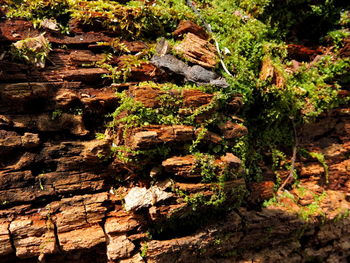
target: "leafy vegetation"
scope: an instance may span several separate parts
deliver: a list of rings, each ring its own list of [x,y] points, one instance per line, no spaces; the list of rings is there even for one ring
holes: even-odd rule
[[[18,41],[11,46],[11,53],[14,58],[32,65],[43,68],[45,67],[45,63],[48,57],[49,53],[51,49],[50,44],[43,34],[39,36],[33,38],[29,38],[22,40]]]
[[[306,205],[299,204],[297,198],[292,194],[286,191],[282,195],[273,197],[269,200],[265,201],[263,204],[264,207],[282,207],[292,212],[296,212],[302,220],[307,222],[316,218],[319,217],[322,219],[325,217],[325,213],[320,205],[321,201],[328,197],[326,192],[319,194],[315,194],[302,187],[295,188],[299,192],[299,196],[302,197],[307,194],[312,195],[312,199],[310,203]],[[288,199],[289,201],[280,202],[284,199]]]
[[[51,19],[57,22],[62,32],[69,33],[69,28],[68,24],[70,19],[74,19],[81,24],[87,26],[101,27],[121,34],[128,38],[136,38],[141,36],[153,38],[154,36],[168,35],[175,29],[179,21],[186,18],[194,17],[184,2],[175,0],[159,1],[157,5],[153,5],[148,1],[122,1],[126,4],[118,3],[121,1],[101,0],[97,1],[75,0],[60,0],[56,1],[50,0],[23,0],[5,0],[6,3],[9,8],[7,13],[7,17],[22,18],[32,21],[35,26],[40,27],[41,23],[44,19]]]

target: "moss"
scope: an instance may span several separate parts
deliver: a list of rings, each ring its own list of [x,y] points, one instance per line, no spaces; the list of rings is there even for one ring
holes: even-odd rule
[[[305,206],[299,205],[295,196],[287,191],[278,196],[275,196],[269,200],[266,200],[263,204],[264,207],[280,207],[284,209],[289,210],[298,214],[299,218],[306,222],[309,222],[315,220],[324,220],[325,216],[324,212],[320,206],[320,204],[327,196],[326,192],[319,194],[313,194],[313,201],[309,204]],[[306,189],[300,188],[295,188],[302,196]],[[293,203],[293,206],[290,206],[289,201]],[[288,201],[288,202],[284,202],[286,198],[290,200]]]

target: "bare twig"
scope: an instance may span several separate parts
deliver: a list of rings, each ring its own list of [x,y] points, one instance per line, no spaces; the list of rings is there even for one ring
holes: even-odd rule
[[[211,34],[213,39],[215,43],[216,48],[220,59],[220,62],[224,70],[229,76],[233,77],[233,76],[227,68],[223,60],[222,53],[220,49],[219,44],[215,38],[211,28],[210,24],[207,23],[204,18],[201,14],[196,8],[193,4],[191,0],[186,0],[187,4],[193,11],[201,20],[203,24],[207,31]]]
[[[289,175],[288,176],[279,188],[278,187],[277,194],[279,195],[289,181],[293,178],[295,166],[296,156],[297,155],[298,139],[297,135],[296,126],[294,120],[295,119],[291,119],[292,121],[294,136],[294,144],[293,148],[292,161]]]

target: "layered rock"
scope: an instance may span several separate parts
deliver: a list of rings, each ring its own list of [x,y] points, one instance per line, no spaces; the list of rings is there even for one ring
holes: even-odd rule
[[[183,81],[227,87],[227,83],[212,71],[201,67],[212,68],[217,61],[214,48],[208,40],[208,35],[202,28],[190,21],[182,21],[173,35],[185,38],[178,48],[187,60],[197,65],[188,66],[185,61],[165,54],[150,62],[143,62],[128,68],[128,83],[111,84],[111,80],[102,77],[110,71],[98,66],[103,58],[103,49],[118,40],[105,32],[86,32],[70,21],[72,32],[70,36],[62,35],[46,25],[41,29],[33,29],[31,22],[20,20],[5,20],[0,22],[0,43],[7,47],[11,43],[40,35],[43,30],[52,47],[45,68],[35,68],[26,64],[10,60],[9,54],[1,59],[0,70],[0,220],[0,258],[5,262],[34,262],[38,260],[49,262],[168,262],[171,258],[179,262],[220,262],[251,261],[282,262],[286,259],[298,262],[311,256],[332,261],[345,259],[349,251],[349,219],[322,224],[311,215],[312,222],[295,216],[308,206],[315,203],[315,196],[326,192],[328,199],[319,200],[318,205],[326,220],[335,220],[339,214],[345,217],[348,210],[348,182],[349,108],[337,109],[322,117],[312,126],[304,128],[302,145],[311,151],[322,152],[328,165],[328,185],[313,187],[307,182],[324,180],[325,166],[310,158],[296,164],[302,176],[301,184],[311,192],[290,192],[295,198],[284,198],[284,208],[271,204],[260,212],[239,207],[242,201],[248,199],[246,182],[242,177],[241,160],[229,150],[222,151],[221,146],[233,146],[235,141],[248,133],[243,120],[236,116],[242,106],[242,97],[237,93],[228,98],[224,106],[217,102],[217,95],[194,88],[166,89],[159,85],[139,84],[145,80],[162,81],[166,80]],[[165,106],[171,108],[180,120],[191,118],[191,124],[146,124],[130,127],[119,121],[131,113],[125,111],[114,117],[117,125],[106,130],[103,116],[114,111],[120,101],[114,94],[116,90],[126,90],[125,94],[146,109],[159,110]],[[141,41],[121,41],[128,51],[120,57],[112,56],[111,64],[121,70],[125,68],[127,59],[149,47]],[[253,193],[248,200],[256,204],[273,196],[275,183],[268,181],[248,185]],[[192,145],[219,152],[209,159],[207,155],[194,155],[188,151]],[[216,118],[214,124],[203,128],[209,118]],[[95,132],[103,133],[104,139],[95,140]],[[306,50],[308,60],[318,52]],[[272,243],[276,249],[265,249]],[[342,255],[336,254],[338,250],[344,251]],[[296,57],[304,55],[294,52]],[[171,100],[164,102],[165,96]]]

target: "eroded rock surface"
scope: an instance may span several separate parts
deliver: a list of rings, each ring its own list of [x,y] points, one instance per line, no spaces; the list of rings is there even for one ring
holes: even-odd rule
[[[302,146],[310,150],[323,152],[330,170],[325,178],[325,167],[314,159],[298,160],[296,166],[302,176],[300,184],[307,190],[292,191],[282,201],[283,207],[272,204],[260,211],[239,207],[241,200],[259,203],[273,196],[274,184],[270,178],[263,178],[262,182],[247,185],[242,176],[241,160],[232,153],[218,154],[212,159],[215,169],[202,173],[204,156],[188,154],[189,145],[200,136],[199,145],[214,148],[224,142],[229,146],[237,139],[248,133],[243,120],[236,116],[242,106],[242,96],[234,93],[224,109],[215,95],[195,88],[165,89],[138,82],[148,80],[158,81],[173,80],[227,87],[227,82],[211,70],[217,61],[214,48],[208,40],[208,35],[202,28],[190,21],[182,21],[173,35],[185,38],[178,48],[194,66],[166,53],[153,57],[152,63],[144,62],[130,68],[129,82],[111,85],[111,81],[101,77],[109,71],[95,66],[103,57],[103,48],[117,39],[104,32],[85,32],[74,21],[70,21],[71,35],[60,35],[51,21],[45,21],[42,29],[34,29],[29,21],[5,19],[0,22],[0,43],[5,46],[30,37],[37,37],[43,32],[52,46],[45,68],[38,68],[3,57],[0,64],[0,254],[1,262],[84,262],[118,262],[122,263],[157,262],[302,262],[309,258],[322,259],[329,262],[345,262],[350,253],[349,220],[346,216],[349,210],[349,107],[336,109],[321,117],[315,124],[304,127]],[[164,106],[162,99],[166,96],[174,99],[167,106],[182,118],[193,118],[193,125],[166,124],[162,125],[145,124],[140,127],[129,128],[117,121],[128,116],[129,112],[125,111],[114,117],[117,125],[105,130],[105,120],[101,116],[112,113],[120,103],[114,94],[116,90],[126,90],[125,94],[146,108],[156,110]],[[143,41],[120,41],[129,51],[119,57],[113,56],[112,63],[118,67],[125,66],[128,56],[136,55],[149,47]],[[297,53],[291,45],[288,50],[295,57],[310,60],[319,50],[303,50],[303,54]],[[222,123],[203,130],[201,124],[214,116]],[[315,207],[316,200],[318,211],[325,216],[320,220],[305,208]],[[203,176],[210,174],[214,182],[202,181]],[[347,42],[342,51],[345,57],[348,47]],[[94,139],[97,132],[102,139]],[[247,196],[247,187],[253,193]],[[305,219],[297,214],[308,215]],[[318,184],[327,180],[329,184]]]

